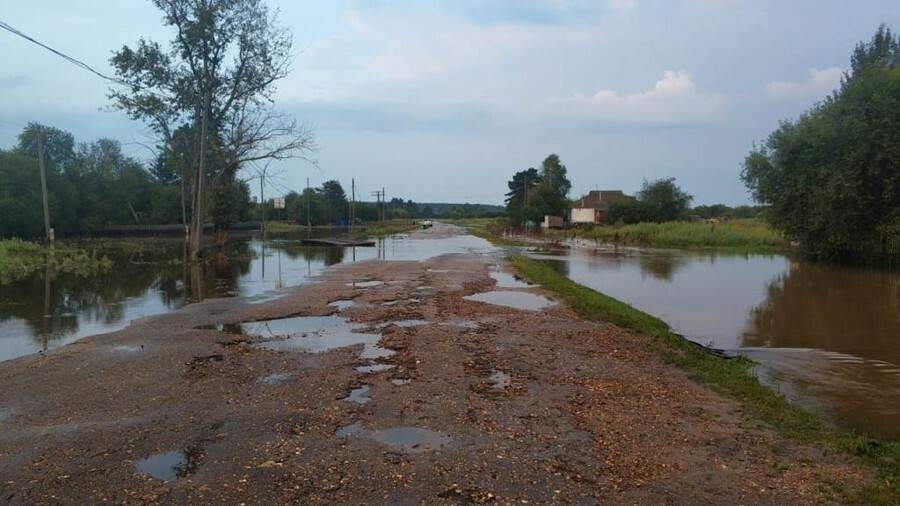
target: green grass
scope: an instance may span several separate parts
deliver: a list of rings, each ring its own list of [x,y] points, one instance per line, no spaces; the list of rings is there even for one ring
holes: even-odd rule
[[[0,284],[8,284],[24,278],[36,270],[47,267],[57,271],[87,274],[105,271],[112,267],[112,262],[104,255],[94,250],[86,251],[60,243],[54,248],[45,247],[37,243],[15,239],[0,240]]]
[[[631,225],[591,227],[574,231],[579,237],[605,242],[616,242],[623,244],[668,247],[729,249],[757,252],[782,252],[788,249],[789,241],[764,223],[757,220],[733,220],[713,224],[693,222],[641,223]]]
[[[879,478],[876,482],[851,491],[842,491],[844,501],[865,504],[900,504],[900,442],[880,439],[826,426],[818,416],[792,405],[780,394],[762,385],[752,373],[753,361],[744,357],[726,359],[713,354],[672,332],[667,324],[622,302],[574,282],[556,272],[547,264],[513,254],[511,261],[517,272],[533,282],[553,292],[581,316],[587,319],[608,322],[634,331],[652,337],[651,346],[667,361],[675,364],[717,391],[737,400],[753,418],[799,442],[818,446],[827,451],[837,451],[858,457],[865,463],[873,465],[877,469]]]

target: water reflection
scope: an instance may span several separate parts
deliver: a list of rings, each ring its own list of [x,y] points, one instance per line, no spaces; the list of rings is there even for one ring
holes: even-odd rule
[[[881,270],[840,267],[794,262],[789,269],[768,284],[764,301],[751,309],[747,330],[742,334],[743,346],[760,347],[818,348],[880,360],[889,360],[900,363],[900,274]]]
[[[350,248],[302,245],[303,233],[227,241],[221,248],[211,250],[206,262],[199,265],[186,262],[185,244],[179,240],[85,242],[86,250],[98,249],[112,260],[114,267],[104,274],[79,274],[43,271],[0,287],[0,360],[6,360],[70,343],[84,336],[114,331],[122,328],[135,318],[166,312],[185,304],[209,298],[239,296],[251,302],[264,302],[284,294],[283,288],[304,283],[328,266],[347,261],[382,260],[423,260],[446,253],[471,252],[478,254],[497,254],[498,250],[482,239],[460,235],[444,239],[398,235],[380,239],[377,246]]]
[[[536,257],[568,262],[570,278],[663,319],[678,332],[701,344],[747,353],[760,362],[758,372],[761,380],[800,404],[816,410],[843,425],[889,436],[900,436],[900,315],[900,274],[883,270],[843,267],[794,261],[778,255],[737,255],[633,248],[607,249],[579,248],[557,255]]]

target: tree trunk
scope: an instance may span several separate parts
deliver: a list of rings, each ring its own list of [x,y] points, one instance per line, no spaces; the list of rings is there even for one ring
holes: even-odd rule
[[[193,213],[189,238],[191,259],[195,261],[199,259],[203,245],[203,220],[204,214],[203,203],[204,205],[207,137],[207,119],[210,102],[208,91],[205,91],[203,99],[203,105],[201,115],[201,125],[199,159],[197,166],[196,181],[196,186],[194,194],[194,199]]]

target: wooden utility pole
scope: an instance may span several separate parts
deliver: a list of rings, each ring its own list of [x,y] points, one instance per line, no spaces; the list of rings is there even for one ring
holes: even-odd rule
[[[201,254],[203,235],[203,223],[204,221],[203,210],[205,183],[205,172],[206,168],[208,117],[210,105],[210,94],[208,90],[204,92],[201,116],[201,124],[199,154],[195,184],[197,185],[194,197],[193,213],[192,220],[190,238],[190,251],[192,260],[197,260]]]
[[[355,216],[355,178],[351,178],[351,197],[349,211],[349,220],[350,224],[349,227],[350,235],[352,236],[354,228]]]
[[[49,211],[48,194],[46,179],[45,163],[43,149],[43,133],[41,128],[38,128],[37,141],[39,165],[43,202],[43,210],[45,230],[45,238],[48,244],[52,246],[55,240],[53,228],[51,228]]]
[[[307,239],[310,239],[311,233],[311,227],[310,204],[310,195],[309,178],[307,178],[306,185],[307,207]]]

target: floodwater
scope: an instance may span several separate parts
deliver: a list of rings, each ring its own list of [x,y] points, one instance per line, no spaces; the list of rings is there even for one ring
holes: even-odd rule
[[[884,436],[900,436],[900,273],[870,268],[843,267],[804,262],[777,255],[740,255],[632,248],[581,247],[557,253],[531,255],[546,261],[573,280],[607,294],[668,322],[675,331],[700,344],[745,354],[759,362],[758,378],[800,405],[819,412],[830,422]]]
[[[306,233],[230,240],[220,252],[212,253],[208,263],[202,266],[192,266],[182,261],[186,252],[180,240],[156,239],[108,240],[82,243],[87,249],[98,248],[113,261],[113,267],[107,272],[95,274],[64,273],[45,270],[16,281],[0,285],[0,360],[6,360],[62,346],[86,336],[120,330],[137,318],[169,312],[192,302],[215,297],[240,297],[251,303],[262,303],[283,296],[290,287],[305,283],[328,267],[337,263],[371,260],[402,260],[421,261],[447,253],[470,252],[487,255],[499,255],[499,250],[482,239],[463,235],[442,239],[400,234],[377,240],[375,247],[304,246],[300,242]]]

